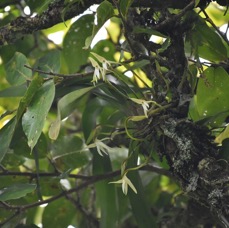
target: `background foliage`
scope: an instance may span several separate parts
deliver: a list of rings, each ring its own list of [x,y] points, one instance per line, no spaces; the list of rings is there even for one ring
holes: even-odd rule
[[[228,91],[229,77],[228,14],[228,1],[162,1],[143,1],[121,0],[117,1],[51,0],[41,1],[27,0],[23,1],[3,0],[0,4],[0,160],[0,227],[7,227],[120,227],[214,227],[229,227],[229,202],[228,143],[229,133],[227,125],[229,112]]]

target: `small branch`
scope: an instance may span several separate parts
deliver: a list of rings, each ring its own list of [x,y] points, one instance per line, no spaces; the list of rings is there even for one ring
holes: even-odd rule
[[[154,172],[161,175],[167,176],[171,178],[175,178],[172,173],[168,170],[166,170],[157,166],[154,166],[149,164],[145,166],[140,169],[141,170],[149,171]]]
[[[118,170],[111,173],[95,176],[90,176],[75,174],[68,174],[66,178],[71,178],[85,180],[90,180],[98,178],[98,179],[102,178],[106,179],[107,178],[113,177],[114,174],[116,176],[117,173],[120,173],[120,170]],[[0,176],[22,176],[29,177],[32,179],[38,178],[37,177],[37,173],[27,172],[7,171],[9,170],[4,169],[3,172],[0,172]],[[150,165],[146,165],[139,170],[143,170],[148,171],[159,173],[157,174],[165,175],[171,177],[172,177],[170,172],[166,170],[156,166]],[[63,174],[58,172],[52,173],[44,173],[40,172],[39,175],[40,179],[42,177],[59,177]]]
[[[58,1],[60,0],[55,0],[50,3],[47,10],[46,10],[39,15],[37,15],[34,17],[24,17],[20,16],[14,20],[10,23],[0,28],[0,45],[5,45],[10,43],[14,43],[16,40],[21,38],[26,35],[31,34],[37,31],[49,28],[59,23],[63,22],[76,16],[82,13],[93,4],[97,3],[89,0],[85,0],[81,3],[83,1],[78,1],[72,4],[70,3],[66,4],[64,0]],[[64,9],[68,9],[65,11],[64,13]]]
[[[3,172],[0,172],[0,176],[24,176],[32,178],[30,179],[34,179],[38,176],[37,175],[36,173],[28,172],[20,172],[4,170]],[[68,174],[67,178],[73,178],[78,179],[87,180],[92,178],[92,176],[79,175],[75,174]],[[39,173],[39,176],[42,177],[59,177],[63,174],[62,173],[58,173],[54,172],[56,173]]]
[[[192,1],[182,9],[181,12],[169,18],[154,26],[153,29],[157,30],[161,31],[160,30],[165,28],[170,25],[173,24],[181,19],[182,15],[183,16],[189,11],[193,9],[195,5],[195,1]]]
[[[17,209],[16,210],[20,209],[22,211],[28,210],[28,209],[45,204],[50,203],[58,199],[66,196],[66,195],[74,193],[83,189],[90,185],[100,181],[103,180],[115,177],[119,175],[120,175],[120,170],[115,171],[110,173],[89,177],[91,178],[80,185],[67,191],[61,192],[61,193],[46,200],[40,201],[33,203],[25,205],[19,206],[15,206],[13,205],[8,207],[9,209],[13,210]]]
[[[202,9],[202,11],[204,14],[206,18],[205,18],[207,22],[209,22],[212,26],[217,32],[224,40],[229,46],[229,40],[227,38],[227,33],[225,33],[221,32],[217,26],[216,26],[212,20],[208,15],[206,11]]]
[[[151,1],[147,0],[135,0],[132,5],[134,7],[140,7],[138,6],[145,7],[151,7],[157,9],[164,9],[169,8],[182,9],[188,4],[189,4],[191,0],[184,0],[180,1],[176,0],[155,0]]]
[[[209,67],[210,66],[215,67],[219,67],[228,68],[229,66],[229,64],[222,62],[217,63],[207,62],[201,62],[201,65]],[[198,65],[200,64],[199,61],[194,60],[190,58],[188,58],[188,61],[194,63]]]
[[[55,76],[65,78],[69,78],[67,79],[78,77],[82,77],[86,76],[91,75],[95,72],[93,71],[85,73],[68,74],[63,74],[52,72],[47,72],[42,70],[36,69],[33,68],[27,65],[24,65],[24,67],[25,67],[31,70],[31,71],[43,74],[49,75],[55,77]]]
[[[20,210],[17,210],[15,213],[2,222],[1,221],[0,225],[2,228],[3,226],[4,225],[11,221],[12,219],[20,214]]]
[[[69,195],[66,195],[66,197],[69,201],[75,205],[76,209],[78,209],[84,217],[89,223],[88,225],[93,224],[93,227],[99,228],[99,223],[97,219],[89,212],[85,209],[83,207],[81,203],[80,202],[80,198],[77,194],[77,199],[76,199]]]
[[[41,13],[41,14],[34,17],[19,17],[14,20],[10,23],[4,26],[0,27],[0,46],[9,44],[13,43],[17,40],[20,39],[26,35],[34,33],[34,32],[49,28],[59,23],[63,22],[81,14],[93,4],[100,4],[103,0],[99,0],[91,1],[92,0],[77,1],[72,4],[69,0],[66,5],[66,1],[56,0],[49,4],[48,9]],[[174,8],[184,8],[191,0],[180,1],[174,0],[164,0],[163,2],[160,0],[151,1],[147,0],[135,0],[132,6],[135,7],[150,7],[158,9],[169,8],[167,7]],[[20,0],[8,0],[9,2],[0,4],[0,7],[5,7],[3,6],[13,4],[21,2]],[[194,1],[192,1],[193,5],[194,7]],[[109,1],[112,2],[112,0]]]
[[[125,19],[122,14],[122,13],[118,4],[120,4],[115,0],[113,0],[113,2],[115,6],[118,10],[119,16],[121,20],[123,25],[124,35],[129,46],[131,53],[134,57],[138,57],[139,55],[137,51],[135,49],[133,43],[129,37],[130,34],[131,36],[131,32],[127,30],[131,30],[127,28],[130,26],[127,26],[127,23]]]
[[[18,215],[22,212],[35,207],[45,204],[51,203],[56,200],[60,198],[65,197],[69,199],[68,195],[75,193],[89,186],[90,185],[100,181],[108,179],[113,178],[121,174],[121,170],[117,170],[117,171],[95,176],[88,176],[69,174],[68,177],[78,178],[81,179],[85,179],[86,181],[80,185],[79,185],[75,188],[69,189],[71,190],[61,192],[61,193],[46,200],[38,201],[37,202],[25,205],[17,206],[19,205],[10,205],[4,202],[0,202],[1,205],[7,210],[16,210],[16,212],[11,216],[1,223],[0,224],[1,225],[3,225],[7,223],[13,218]],[[139,170],[149,171],[157,173],[161,175],[165,175],[169,177],[174,178],[172,174],[168,171],[163,169],[162,168],[151,165],[147,165],[143,167]],[[1,173],[0,172],[0,176],[5,176],[3,175],[10,176],[8,175],[29,176],[33,178],[34,178],[38,177],[36,173],[23,173],[17,172],[5,171]],[[56,173],[39,173],[39,177],[46,176],[57,176],[61,174]]]

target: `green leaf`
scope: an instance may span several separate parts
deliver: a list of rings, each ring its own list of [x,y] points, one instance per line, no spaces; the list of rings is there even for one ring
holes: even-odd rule
[[[15,132],[15,129],[18,123],[18,122],[21,118],[27,107],[31,101],[33,97],[36,92],[41,86],[43,82],[43,78],[37,75],[36,74],[29,86],[25,94],[21,100],[15,117],[10,120],[1,130],[0,128],[0,146],[1,144],[0,151],[0,161],[2,161],[2,160],[7,152],[8,152],[13,136]]]
[[[88,160],[88,156],[87,156],[86,152],[82,151],[82,147],[83,143],[82,139],[74,135],[67,135],[69,136],[60,137],[53,143],[52,152],[51,151],[52,157],[56,162],[57,164],[61,164],[61,162],[64,166],[63,168],[66,170],[78,168],[83,166],[87,164]]]
[[[215,142],[219,144],[221,144],[225,139],[229,138],[229,125],[227,125],[227,126],[223,132],[216,137]]]
[[[95,45],[92,50],[96,53],[99,54],[107,60],[111,61],[115,61],[114,56],[114,55],[116,51],[116,50],[112,42],[108,40],[102,40],[95,44]]]
[[[150,28],[145,28],[136,26],[136,27],[133,28],[133,32],[137,34],[140,33],[145,33],[151,35],[155,35],[161,37],[166,38],[168,37],[163,34],[157,31]]]
[[[18,123],[17,127],[10,145],[10,147],[13,151],[15,155],[23,156],[24,157],[34,159],[34,154],[31,153],[31,150],[28,145],[26,136],[22,128],[22,127],[21,123]],[[35,147],[38,153],[37,153],[39,158],[45,158],[47,155],[47,147],[48,147],[46,138],[44,134],[42,133],[38,140],[38,141]]]
[[[102,2],[97,9],[97,23],[98,24],[94,25],[92,35],[88,37],[85,43],[85,47],[83,48],[87,49],[89,48],[93,39],[97,33],[107,20],[113,16],[114,14],[114,10],[113,5],[109,2],[105,0],[105,1]]]
[[[47,9],[49,4],[53,1],[52,0],[38,1],[30,0],[26,0],[26,2],[32,11],[35,11],[39,13],[43,12]]]
[[[87,61],[88,56],[90,51],[88,50],[84,50],[83,47],[84,47],[86,38],[92,34],[92,30],[94,22],[94,18],[93,15],[85,15],[81,17],[77,20],[77,21],[73,23],[66,35],[63,42],[63,56],[68,67],[69,72],[76,72],[81,68],[79,67],[83,65],[88,62]]]
[[[117,204],[115,186],[108,184],[111,180],[106,180],[98,182],[95,186],[96,186],[96,202],[100,211],[101,215],[100,226],[101,228],[105,228],[109,227],[110,228],[117,227]],[[98,117],[103,107],[103,103],[97,99],[92,99],[87,105],[84,111],[82,121],[82,125],[85,138],[86,142],[90,136],[91,132],[95,129],[97,122]],[[97,150],[93,148],[89,150],[93,153],[93,174],[95,175],[107,173],[112,171],[111,162],[109,156],[102,157],[98,154]]]
[[[200,0],[195,0],[195,6],[193,7],[197,7],[198,3],[199,5]]]
[[[141,61],[134,62],[133,65],[129,66],[131,65],[123,64],[128,70],[132,71],[139,68],[143,68],[145,66],[150,64],[150,61],[148,60],[139,60]]]
[[[100,29],[104,23],[112,16],[113,16],[114,10],[113,5],[109,2],[105,0],[105,1],[102,2],[97,9],[97,21],[98,25],[97,25]]]
[[[116,228],[117,226],[117,216],[118,218],[117,211],[117,204],[115,186],[108,183],[113,180],[105,180],[95,184],[96,190],[96,202],[101,211],[101,215],[100,226],[102,228]],[[109,156],[102,157],[95,151],[97,150],[92,150],[93,154],[93,174],[95,175],[107,173],[112,172],[112,168],[111,163]]]
[[[61,66],[60,59],[60,51],[56,50],[51,50],[44,56],[39,59],[35,65],[34,68],[38,68],[46,72],[59,73],[60,67]],[[48,76],[44,74],[40,74],[40,76],[45,77],[47,77]]]
[[[71,223],[76,214],[76,209],[74,205],[70,200],[64,199],[58,199],[49,204],[45,208],[42,218],[42,223],[43,227],[50,227],[50,225],[53,227],[57,228],[61,228],[68,227]]]
[[[157,227],[156,222],[156,218],[152,215],[148,202],[146,201],[145,194],[141,179],[139,173],[136,171],[130,171],[129,173],[128,171],[128,176],[133,184],[137,190],[137,194],[136,195],[133,191],[129,191],[128,194],[133,213],[134,216],[138,224],[138,228],[148,228]],[[130,152],[128,153],[132,153],[132,154],[128,160],[127,167],[128,168],[132,168],[137,166],[138,159],[138,155],[137,142],[132,142],[130,145]]]
[[[58,110],[57,109],[58,114],[57,115],[57,119],[52,124],[49,131],[49,137],[54,140],[58,138],[61,122],[61,120],[70,115],[74,109],[75,109],[79,98],[80,98],[94,88],[95,87],[87,87],[89,88],[85,88],[74,91],[66,95],[62,98],[59,101],[57,106]]]
[[[222,159],[226,159],[224,160],[229,161],[229,138],[227,138],[223,140],[222,143],[222,147],[220,149],[220,158]]]
[[[229,82],[229,76],[227,72],[221,67],[213,68],[214,67],[209,67],[208,69],[204,71],[203,76],[203,78],[200,78],[199,81],[197,88],[196,103],[196,108],[198,112],[201,119],[204,118],[219,115],[217,114],[225,112],[223,116],[221,115],[217,118],[215,119],[214,124],[218,124],[222,123],[228,114],[229,106],[228,100],[229,94],[228,86]]]
[[[17,122],[15,117],[9,121],[0,131],[0,162],[1,162],[7,152],[8,152],[11,141],[12,140],[15,129],[16,124]]]
[[[195,26],[191,34],[191,42],[194,48],[195,54],[196,54],[200,57],[201,57],[210,61],[222,61],[226,59],[227,59],[227,50],[220,36],[211,28],[207,26],[203,19],[199,17],[199,19],[195,25]]]
[[[127,13],[129,9],[133,2],[133,0],[120,0],[119,3],[120,10],[124,18],[125,17],[127,16]]]
[[[20,84],[22,85],[13,86],[0,91],[0,97],[20,97],[24,95],[26,91],[26,88],[27,90],[26,84]]]
[[[5,201],[9,200],[16,199],[26,196],[27,194],[32,192],[36,189],[36,185],[34,184],[17,184],[1,189],[0,192],[0,201]]]
[[[30,103],[37,91],[43,84],[43,78],[36,74],[33,78],[25,94],[22,98],[21,100],[18,108],[16,117],[18,122],[19,120],[25,111],[25,110]]]
[[[49,80],[38,90],[30,104],[27,108],[27,110],[23,116],[22,119],[22,123],[23,129],[28,139],[28,144],[31,149],[35,146],[40,136],[48,113],[53,101],[55,93],[55,86],[53,81]]]
[[[16,52],[12,59],[6,64],[6,69],[5,67],[6,73],[6,78],[8,82],[12,85],[18,85],[22,84],[26,82],[26,80],[30,80],[32,75],[32,71],[24,67],[25,63],[27,65],[29,65],[27,58],[21,53],[17,52]]]

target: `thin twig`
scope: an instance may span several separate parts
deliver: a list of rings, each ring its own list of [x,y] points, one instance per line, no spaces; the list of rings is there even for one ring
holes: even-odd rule
[[[115,6],[118,10],[119,16],[122,22],[124,29],[124,35],[131,51],[133,56],[136,57],[138,56],[138,52],[136,51],[132,42],[128,35],[130,35],[130,32],[127,30],[129,30],[125,18],[124,18],[116,0],[113,0],[113,2]]]
[[[228,33],[225,33],[221,32],[217,26],[216,26],[212,20],[208,15],[206,11],[203,9],[202,10],[202,11],[204,14],[206,18],[206,21],[210,23],[212,26],[217,32],[224,40],[229,46],[229,40],[227,39],[227,35],[226,34]]]
[[[4,225],[11,221],[12,219],[20,214],[20,210],[17,210],[16,212],[11,215],[11,216],[6,219],[1,223],[0,222],[0,227],[4,227],[2,226]]]
[[[9,171],[4,169],[4,171],[2,172],[0,172],[0,176],[24,176],[32,178],[30,179],[35,179],[37,176],[37,174],[35,173],[29,172],[25,172]],[[92,178],[92,176],[88,176],[75,174],[67,174],[67,178],[73,178],[78,179],[87,180]],[[41,172],[40,174],[39,172],[39,176],[42,177],[59,177],[63,174],[58,172],[52,173],[45,173]]]
[[[114,172],[97,176],[90,176],[75,174],[68,174],[67,173],[66,178],[71,178],[85,180],[90,180],[103,177],[104,179],[108,178],[116,173],[120,172],[120,170],[119,170],[114,171]],[[34,179],[37,177],[37,173],[27,172],[8,171],[5,168],[3,172],[0,172],[0,176],[20,176],[31,177],[29,178]],[[170,176],[171,178],[171,173],[168,171],[163,169],[156,166],[151,165],[147,165],[143,167],[140,170],[152,171],[163,175]],[[62,173],[56,172],[52,173],[48,173],[40,172],[39,175],[40,178],[45,177],[61,177]]]
[[[92,71],[84,73],[67,74],[63,74],[52,72],[47,72],[42,70],[36,69],[33,68],[27,65],[25,65],[23,66],[29,69],[34,72],[37,72],[43,74],[54,76],[59,77],[66,78],[70,79],[68,78],[82,77],[86,76],[91,75],[95,72],[93,71]]]
[[[117,170],[117,171],[95,176],[91,176],[73,175],[69,174],[69,176],[85,179],[87,179],[88,180],[75,188],[69,189],[71,190],[61,192],[61,193],[46,200],[38,201],[37,202],[25,205],[10,205],[4,202],[0,202],[6,210],[16,210],[16,212],[11,216],[4,221],[4,222],[0,223],[0,225],[4,225],[5,224],[22,212],[23,212],[31,208],[32,208],[45,204],[51,203],[56,200],[60,198],[64,197],[68,198],[68,195],[75,193],[87,187],[92,184],[93,184],[102,180],[113,178],[121,174],[121,170]],[[158,167],[151,165],[147,165],[143,167],[140,170],[155,172],[161,175],[166,175],[166,176],[174,178],[170,172],[159,167]],[[1,175],[15,175],[19,174],[18,175],[22,174],[26,176],[33,176],[34,178],[38,175],[35,173],[24,173],[5,171],[1,173],[0,174]],[[45,176],[55,176],[58,174],[56,173],[40,173],[39,175],[40,177]]]
[[[171,178],[175,178],[172,173],[173,172],[171,172],[168,170],[166,170],[157,166],[151,165],[149,164],[145,166],[140,169],[141,170],[149,171],[154,172],[161,175],[167,176]]]
[[[82,204],[80,202],[80,198],[77,194],[77,199],[74,198],[70,195],[66,195],[66,197],[69,201],[75,205],[76,209],[78,209],[84,217],[89,224],[88,225],[89,227],[92,223],[93,225],[93,227],[97,227],[99,228],[99,224],[98,220],[94,217],[92,213],[88,212],[85,208],[83,208]]]

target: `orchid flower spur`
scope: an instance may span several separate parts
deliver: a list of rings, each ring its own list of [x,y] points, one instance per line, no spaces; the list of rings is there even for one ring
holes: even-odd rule
[[[94,143],[88,145],[87,147],[88,149],[93,148],[97,148],[97,152],[98,152],[100,156],[103,156],[103,153],[107,155],[108,155],[108,151],[112,151],[114,149],[108,146],[104,143],[102,141],[109,139],[111,138],[104,138],[100,140],[96,138],[94,142]]]
[[[128,173],[124,173],[124,174],[121,179],[117,181],[111,182],[110,183],[122,184],[122,190],[125,195],[127,195],[128,191],[128,185],[137,195],[137,191],[136,189],[130,180],[126,175]]]

